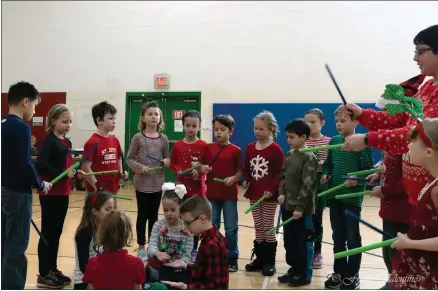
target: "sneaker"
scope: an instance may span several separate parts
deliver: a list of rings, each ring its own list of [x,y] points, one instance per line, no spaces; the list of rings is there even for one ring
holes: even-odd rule
[[[236,258],[228,258],[229,270],[229,272],[237,272],[238,270],[238,259]]]
[[[65,276],[60,270],[57,269],[53,272],[54,274],[60,281],[64,283],[65,286],[70,285],[72,281],[69,277]]]
[[[339,289],[343,283],[343,279],[340,274],[336,273],[333,273],[327,276],[328,279],[325,282],[324,284],[325,288],[330,289]]]
[[[35,285],[39,288],[50,289],[61,289],[64,287],[64,283],[56,276],[54,272],[49,272],[48,274],[44,276],[38,275],[37,281],[37,285]]]
[[[148,257],[147,256],[146,250],[142,248],[143,249],[139,249],[137,255],[144,263],[147,262]]]
[[[293,275],[293,271],[292,267],[290,267],[287,272],[286,274],[282,275],[277,278],[279,282],[279,283],[283,283],[285,284],[290,283],[291,278],[292,280]]]
[[[313,259],[313,269],[321,269],[323,266],[322,259],[322,255],[320,254],[314,254]]]
[[[295,287],[299,287],[307,285],[308,285],[312,282],[310,280],[306,280],[299,276],[293,276],[290,281],[288,285],[288,286]]]
[[[347,277],[343,279],[343,283],[340,287],[341,290],[355,290],[359,289],[360,285],[360,280],[357,275],[354,277]]]
[[[197,250],[192,250],[191,254],[191,258],[192,262],[195,262],[196,260],[197,254]]]

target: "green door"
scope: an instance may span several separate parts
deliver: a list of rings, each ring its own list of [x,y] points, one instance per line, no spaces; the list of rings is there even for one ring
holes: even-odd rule
[[[178,140],[183,139],[185,135],[182,126],[182,115],[189,110],[195,110],[200,111],[201,106],[200,102],[201,92],[137,92],[133,93],[129,92],[126,95],[126,122],[125,145],[125,152],[127,153],[132,138],[138,131],[138,122],[142,107],[145,102],[154,100],[158,102],[158,104],[164,115],[165,128],[163,133],[167,135],[171,152],[174,143]],[[171,170],[166,167],[165,174],[166,181],[175,181],[175,176]],[[131,179],[131,172],[129,168],[130,177]]]

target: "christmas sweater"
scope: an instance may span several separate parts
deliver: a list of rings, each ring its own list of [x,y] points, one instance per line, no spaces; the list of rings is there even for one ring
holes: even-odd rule
[[[263,196],[266,191],[271,193],[272,197],[267,200],[276,200],[278,196],[279,185],[282,169],[284,162],[284,155],[280,146],[274,142],[263,150],[256,150],[256,141],[248,145],[245,151],[244,168],[244,177],[245,181],[249,182],[249,186],[245,193],[245,197],[251,200],[258,200]]]
[[[368,145],[386,151],[392,155],[403,155],[403,182],[404,188],[409,196],[409,201],[412,205],[416,205],[418,194],[425,185],[433,179],[427,169],[411,164],[408,154],[408,147],[409,141],[408,136],[408,132],[412,129],[416,122],[408,113],[400,113],[396,115],[390,115],[385,112],[375,111],[371,109],[364,109],[362,114],[358,119],[361,125],[370,131],[368,135]],[[414,96],[421,101],[423,108],[423,113],[426,118],[434,118],[438,117],[438,85],[433,85],[434,80],[432,79],[424,84]]]

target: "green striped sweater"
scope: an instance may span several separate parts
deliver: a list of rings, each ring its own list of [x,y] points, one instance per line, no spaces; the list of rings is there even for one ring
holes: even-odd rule
[[[328,184],[328,190],[345,182],[345,179],[342,179],[341,176],[346,176],[348,173],[363,170],[373,169],[372,153],[371,148],[368,147],[358,152],[335,150],[329,150],[327,158],[323,166],[323,174],[331,177]],[[347,187],[331,193],[325,196],[329,200],[334,199],[335,195],[344,194],[355,193],[364,191],[365,186],[365,182],[360,182],[356,187],[348,188]],[[363,196],[354,198],[342,199],[342,201],[362,208]],[[345,142],[344,136],[339,135],[332,137],[329,145],[341,144]]]

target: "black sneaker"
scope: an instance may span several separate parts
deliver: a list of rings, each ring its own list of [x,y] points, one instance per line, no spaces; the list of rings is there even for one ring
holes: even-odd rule
[[[61,289],[64,287],[64,283],[56,276],[54,272],[49,272],[48,274],[44,276],[38,275],[37,281],[37,285],[35,285],[39,288],[52,289]]]
[[[333,274],[328,275],[327,279],[324,284],[326,289],[339,289],[343,283],[343,279],[340,274],[336,273],[331,273]]]
[[[56,277],[66,286],[71,284],[72,280],[68,277],[63,274],[60,270],[57,269],[53,272]]]
[[[291,282],[290,281],[293,277],[293,272],[292,268],[289,268],[289,269],[286,274],[279,276],[278,279],[279,283],[287,284]]]
[[[238,259],[236,258],[228,258],[229,270],[229,272],[237,272],[238,270]]]
[[[343,279],[343,283],[340,287],[341,290],[356,290],[360,288],[360,280],[358,276],[353,276],[355,277],[347,277]]]
[[[306,280],[299,276],[294,276],[290,281],[288,285],[288,286],[295,287],[299,287],[307,285],[308,285],[312,282],[310,280]]]

